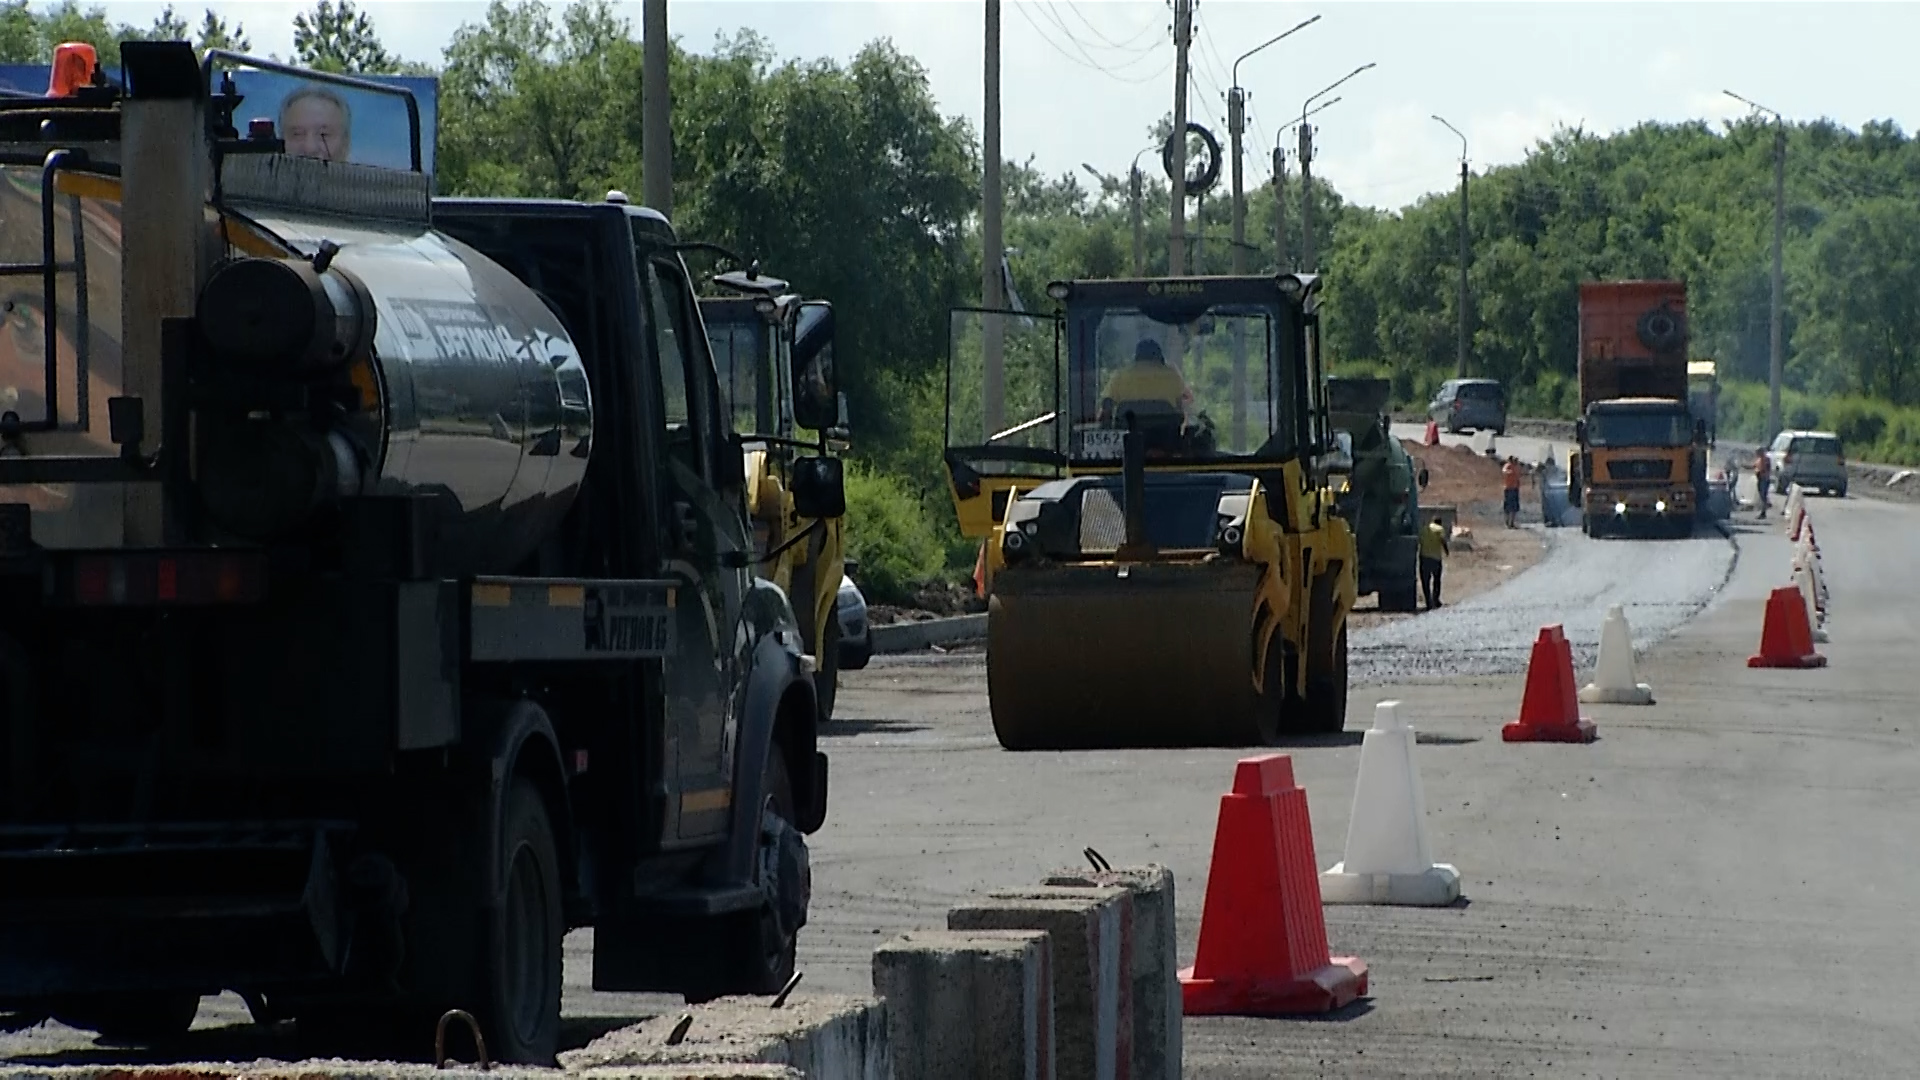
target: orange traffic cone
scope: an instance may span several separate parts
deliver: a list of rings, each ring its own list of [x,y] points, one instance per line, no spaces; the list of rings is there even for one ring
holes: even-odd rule
[[[1436,421],[1430,419],[1426,425],[1423,441],[1425,446],[1435,446],[1439,444],[1439,427]]]
[[[1185,1015],[1277,1016],[1326,1012],[1341,1008],[1367,992],[1367,966],[1358,958],[1330,956],[1305,791],[1295,784],[1290,757],[1278,754],[1239,760],[1231,793],[1222,796],[1195,964],[1179,973]]]
[[[1519,720],[1502,727],[1502,739],[1507,742],[1544,741],[1578,743],[1592,742],[1596,737],[1596,724],[1579,716],[1570,648],[1561,625],[1555,624],[1541,629],[1534,645]]]
[[[1765,612],[1760,652],[1747,660],[1749,668],[1812,668],[1826,666],[1827,657],[1816,652],[1804,594],[1797,586],[1786,586],[1771,591]]]
[[[980,545],[973,576],[973,580],[977,598],[985,599],[986,593],[986,543],[984,539]]]

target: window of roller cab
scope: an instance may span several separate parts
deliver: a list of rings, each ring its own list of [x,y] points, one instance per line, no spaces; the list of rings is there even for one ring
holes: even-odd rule
[[[721,387],[721,394],[730,415],[733,433],[744,435],[785,435],[781,428],[772,328],[750,302],[729,300],[722,304],[702,300],[702,315]]]
[[[1169,465],[1209,469],[1235,469],[1280,464],[1298,456],[1306,429],[1303,336],[1299,308],[1276,295],[1266,298],[1253,291],[1208,284],[1206,293],[1131,297],[1124,301],[1075,297],[1068,301],[1065,387],[1071,426],[1068,459],[1075,472],[1101,471],[1120,467],[1122,441],[1129,419],[1144,433],[1150,458]],[[1177,380],[1158,370],[1154,348]]]

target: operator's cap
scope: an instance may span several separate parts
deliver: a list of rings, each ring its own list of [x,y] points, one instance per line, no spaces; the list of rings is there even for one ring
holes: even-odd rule
[[[1159,343],[1150,338],[1140,340],[1136,347],[1135,356],[1135,362],[1146,361],[1165,362],[1164,353]]]

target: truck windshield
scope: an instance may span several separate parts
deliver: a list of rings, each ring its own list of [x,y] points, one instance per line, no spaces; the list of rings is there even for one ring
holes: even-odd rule
[[[747,319],[729,319],[708,311],[704,317],[723,398],[730,415],[733,431],[745,434],[775,434],[777,415],[765,321],[755,313]]]
[[[1294,449],[1294,349],[1275,308],[1257,305],[1226,304],[1203,307],[1105,306],[1071,313],[1068,366],[1069,405],[1073,419],[1071,456],[1091,460],[1118,459],[1129,417],[1146,434],[1150,452],[1156,445],[1192,459],[1282,455]]]
[[[1692,440],[1691,420],[1685,412],[1662,412],[1602,412],[1591,415],[1587,424],[1587,438],[1590,445],[1601,447],[1673,447],[1688,445]]]

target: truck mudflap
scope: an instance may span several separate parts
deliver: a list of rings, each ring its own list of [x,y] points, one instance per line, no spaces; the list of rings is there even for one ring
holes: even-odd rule
[[[64,994],[151,990],[191,990],[204,993],[235,986],[281,985],[328,977],[339,970],[344,948],[333,852],[348,826],[321,821],[243,825],[0,826],[0,1003],[15,1003]]]

